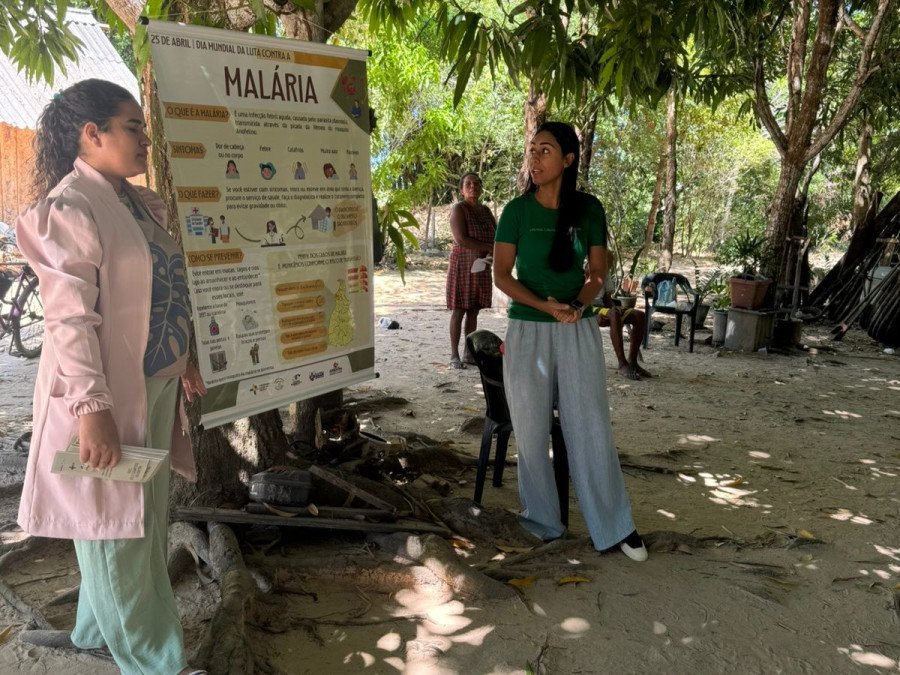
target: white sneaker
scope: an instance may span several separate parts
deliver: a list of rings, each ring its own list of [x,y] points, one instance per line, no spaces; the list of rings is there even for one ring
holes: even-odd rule
[[[631,559],[638,562],[642,562],[648,560],[648,552],[644,544],[643,540],[638,537],[637,532],[633,532],[629,537],[619,543],[619,546],[623,553]],[[633,547],[628,544],[626,540],[632,538],[632,534],[640,540],[640,546]]]

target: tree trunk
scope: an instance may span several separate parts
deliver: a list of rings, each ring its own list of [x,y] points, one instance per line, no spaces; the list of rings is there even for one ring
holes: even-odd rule
[[[593,146],[597,117],[597,109],[595,108],[590,114],[585,124],[581,127],[579,136],[581,141],[579,165],[580,181],[583,186],[588,185],[590,180],[590,167],[593,155]]]
[[[527,188],[529,176],[528,159],[528,146],[532,139],[537,128],[546,121],[547,113],[546,99],[543,93],[536,91],[534,85],[529,83],[529,94],[524,107],[524,146],[525,150],[521,167],[517,179],[517,186],[520,193]]]
[[[786,250],[792,222],[797,189],[801,181],[804,163],[798,157],[789,155],[783,158],[777,186],[769,210],[766,236],[767,240],[762,262],[762,274],[778,283],[779,272],[783,269]]]
[[[867,114],[863,120],[858,149],[853,197],[853,204],[851,220],[851,232],[856,230],[864,219],[869,209],[872,197],[871,188],[871,153],[873,128],[870,118]]]
[[[670,269],[672,261],[676,220],[677,197],[676,193],[677,175],[677,121],[675,84],[673,84],[668,93],[667,102],[666,129],[666,164],[665,179],[666,191],[664,203],[664,211],[662,249],[659,261],[659,269],[666,272]]]
[[[656,179],[651,201],[642,248],[645,252],[649,250],[653,243],[653,236],[655,232],[657,217],[660,205],[662,189],[666,173],[666,153],[665,148],[660,154],[660,158],[656,175]]]

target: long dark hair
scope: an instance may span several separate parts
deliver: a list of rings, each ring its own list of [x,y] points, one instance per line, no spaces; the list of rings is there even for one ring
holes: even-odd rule
[[[573,243],[582,209],[582,203],[577,194],[577,182],[580,153],[580,143],[574,128],[568,124],[560,122],[545,122],[536,129],[535,136],[544,131],[550,133],[558,143],[564,157],[570,153],[574,155],[574,160],[563,170],[557,217],[556,230],[552,246],[548,256],[549,265],[553,271],[561,273],[571,270],[574,260],[574,248]],[[528,182],[525,192],[535,192],[537,188],[529,172]]]
[[[108,81],[97,79],[88,79],[79,82],[56,94],[43,111],[38,121],[34,143],[35,157],[34,196],[39,199],[46,197],[59,181],[72,170],[74,161],[79,156],[81,131],[85,124],[92,122],[102,130],[107,130],[110,118],[118,115],[122,103],[135,100],[133,95],[123,87]]]

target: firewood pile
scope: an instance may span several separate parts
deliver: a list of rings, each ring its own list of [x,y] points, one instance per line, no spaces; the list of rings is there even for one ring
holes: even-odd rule
[[[840,340],[856,322],[875,340],[891,347],[900,346],[900,193],[897,193],[883,209],[878,210],[879,199],[874,200],[868,215],[853,234],[847,251],[810,295],[808,306],[822,311],[824,316],[837,323],[833,331],[836,340]]]

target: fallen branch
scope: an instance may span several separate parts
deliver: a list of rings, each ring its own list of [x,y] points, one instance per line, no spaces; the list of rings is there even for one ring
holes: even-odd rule
[[[487,574],[487,570],[507,566],[515,566],[525,561],[546,555],[558,553],[590,544],[590,537],[580,537],[575,539],[557,539],[542,545],[532,550],[514,555],[499,561],[491,561],[477,564],[472,566],[472,569],[483,571]]]
[[[39,610],[33,607],[19,596],[15,591],[2,581],[0,581],[0,596],[14,609],[19,613],[26,622],[27,627],[49,630],[53,630],[53,626],[47,620]]]

